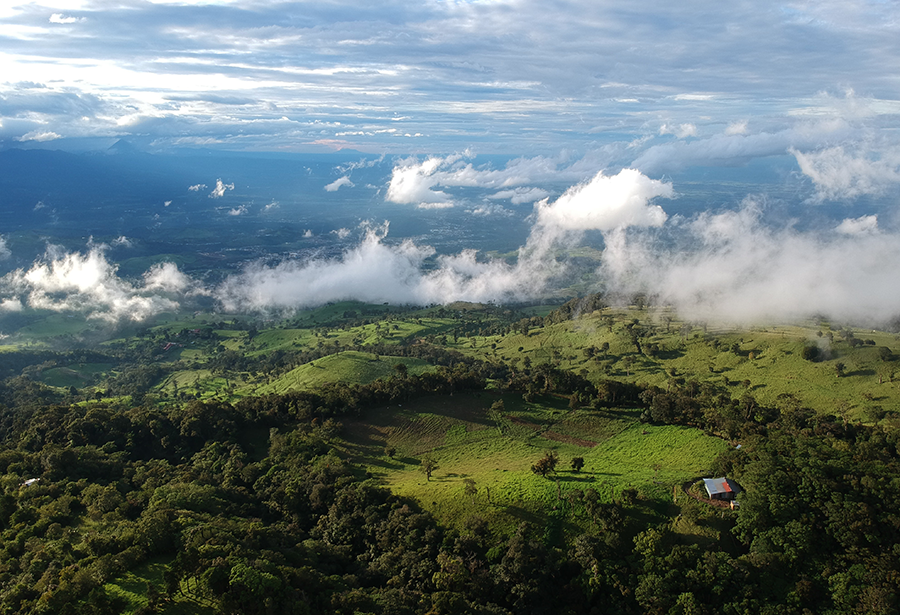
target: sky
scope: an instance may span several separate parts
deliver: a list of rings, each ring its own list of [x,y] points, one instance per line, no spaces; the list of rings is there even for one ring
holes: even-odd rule
[[[468,250],[438,256],[425,238],[389,241],[389,223],[371,219],[353,232],[358,239],[339,258],[252,263],[214,288],[188,278],[173,265],[152,268],[140,280],[122,280],[100,243],[66,254],[49,246],[45,257],[0,279],[0,314],[30,306],[56,310],[87,305],[99,319],[151,314],[198,295],[212,297],[227,310],[288,309],[342,299],[419,303],[526,300],[554,290],[566,273],[558,254],[577,247],[592,233],[602,235],[602,258],[588,288],[624,293],[644,292],[697,318],[788,319],[823,313],[861,322],[887,322],[900,314],[900,156],[900,4],[882,0],[775,2],[436,1],[330,2],[127,0],[14,0],[0,4],[0,148],[105,149],[121,138],[153,154],[190,148],[253,152],[327,152],[353,150],[375,155],[338,167],[321,187],[322,194],[370,191],[373,202],[391,203],[427,220],[450,208],[466,213],[471,224],[503,225],[517,207],[531,208],[528,233],[513,264]],[[735,168],[745,172],[732,200],[684,215],[676,213],[690,173],[722,186]],[[783,182],[776,198],[770,184],[751,185],[754,171],[766,164],[781,165]],[[214,199],[236,194],[234,178],[197,178]],[[390,167],[383,186],[360,180],[360,168]],[[11,243],[0,233],[0,259],[11,259]],[[477,157],[488,153],[510,156],[496,166]],[[237,204],[228,215],[251,214],[251,204]]]
[[[261,151],[320,151],[345,147],[371,153],[449,153],[463,151],[528,155],[595,152],[651,173],[665,172],[677,157],[683,164],[738,164],[754,157],[881,139],[873,130],[896,131],[900,53],[900,8],[887,1],[748,2],[673,2],[389,0],[385,2],[238,0],[198,1],[158,0],[7,0],[0,7],[0,138],[5,146],[105,147],[119,138],[137,139],[154,148],[188,146]]]

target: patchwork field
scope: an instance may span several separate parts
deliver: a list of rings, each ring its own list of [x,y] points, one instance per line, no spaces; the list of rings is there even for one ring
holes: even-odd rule
[[[359,419],[345,422],[346,453],[365,465],[371,474],[398,493],[416,498],[436,516],[448,523],[463,523],[470,515],[478,515],[505,528],[524,520],[534,521],[567,504],[569,491],[593,489],[606,501],[620,497],[624,489],[633,488],[644,498],[660,501],[670,500],[674,486],[705,473],[716,455],[731,445],[694,429],[672,426],[649,426],[638,423],[635,412],[605,412],[563,409],[561,400],[546,396],[527,404],[517,396],[487,392],[422,399],[410,404],[371,411]],[[560,457],[556,472],[541,478],[530,467],[550,450]],[[506,410],[499,422],[489,418],[491,404],[502,399]],[[422,471],[421,459],[427,455],[438,464],[429,481]],[[581,471],[572,470],[571,461],[578,456],[585,461]],[[476,494],[466,494],[466,479],[474,480]]]

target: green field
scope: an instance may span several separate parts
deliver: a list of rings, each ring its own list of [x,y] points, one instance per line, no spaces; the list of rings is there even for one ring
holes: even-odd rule
[[[380,356],[369,353],[353,351],[347,351],[327,356],[298,367],[266,384],[255,388],[257,394],[282,393],[293,390],[309,389],[335,382],[346,383],[368,383],[381,378],[386,378],[396,373],[395,366],[400,363],[406,365],[409,374],[421,374],[433,368],[423,360],[402,357]]]
[[[528,405],[514,396],[488,392],[418,400],[411,404],[370,411],[358,420],[345,421],[346,452],[397,493],[414,497],[445,523],[461,523],[474,513],[507,530],[522,520],[538,521],[567,501],[569,491],[593,488],[607,501],[619,498],[624,489],[635,488],[643,498],[660,501],[671,498],[673,486],[706,473],[716,455],[730,447],[723,440],[705,435],[699,430],[673,426],[641,426],[633,412],[601,412],[583,409],[563,410],[558,400],[548,396]],[[531,466],[549,450],[558,454],[560,462],[556,473],[544,478],[532,472]],[[508,409],[499,425],[489,418],[488,408],[500,398]],[[420,460],[427,453],[439,464],[429,481],[421,471]],[[474,479],[478,492],[474,498],[464,495],[465,479]],[[585,465],[579,473],[569,467],[574,457],[583,457]],[[385,455],[386,446],[397,449],[393,459]]]

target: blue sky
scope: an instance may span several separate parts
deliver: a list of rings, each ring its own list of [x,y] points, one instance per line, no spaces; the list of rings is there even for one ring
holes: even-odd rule
[[[325,151],[342,147],[375,153],[448,153],[462,151],[532,155],[587,154],[656,174],[687,164],[739,164],[756,157],[841,146],[855,158],[880,158],[883,151],[892,151],[900,108],[900,11],[895,3],[878,1],[772,2],[557,2],[523,0],[478,2],[433,1],[343,2],[80,0],[10,1],[0,7],[0,136],[4,147],[104,147],[125,136],[157,149],[179,146],[265,151]]]

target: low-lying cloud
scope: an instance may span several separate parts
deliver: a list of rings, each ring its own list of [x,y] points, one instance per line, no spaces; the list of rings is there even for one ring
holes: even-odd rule
[[[217,179],[215,188],[212,190],[208,196],[210,198],[219,198],[223,197],[228,190],[234,190],[235,186],[234,183],[226,184],[220,179]]]
[[[103,246],[94,246],[84,253],[77,252],[65,253],[58,248],[50,246],[44,256],[27,269],[17,269],[0,278],[0,300],[7,311],[27,305],[31,308],[61,312],[84,312],[88,318],[109,321],[131,320],[140,321],[154,314],[179,308],[178,298],[191,291],[194,283],[171,263],[156,264],[144,274],[142,283],[131,283],[117,276],[117,267],[106,259]]]
[[[91,318],[107,320],[142,319],[160,312],[186,307],[197,295],[210,296],[223,310],[283,313],[344,299],[425,305],[461,300],[498,303],[530,300],[554,294],[576,282],[585,290],[604,289],[623,298],[638,292],[649,294],[656,304],[673,306],[683,318],[747,323],[790,320],[821,314],[847,321],[880,323],[900,315],[900,277],[892,263],[900,262],[900,233],[889,224],[883,229],[877,215],[852,216],[821,230],[799,230],[794,226],[773,227],[764,222],[765,201],[748,197],[733,210],[706,211],[689,218],[667,215],[662,202],[677,197],[675,186],[631,168],[614,173],[600,172],[574,185],[555,200],[544,198],[534,205],[531,231],[514,262],[486,257],[471,249],[439,256],[432,247],[412,240],[390,241],[387,226],[364,226],[362,239],[355,243],[348,228],[331,231],[348,245],[338,258],[288,258],[274,265],[256,261],[214,287],[205,287],[170,263],[155,265],[139,281],[122,280],[101,245],[89,244],[86,252],[65,253],[54,247],[29,268],[15,270],[0,279],[0,312],[29,308],[84,312]],[[391,181],[395,196],[436,194],[433,174],[470,170],[465,157],[401,162]],[[604,245],[599,266],[591,270],[566,255],[582,243],[587,232],[601,233]],[[467,210],[470,215],[509,215],[501,206]],[[10,250],[0,238],[0,256]]]
[[[803,174],[810,178],[816,187],[815,199],[820,201],[830,199],[852,199],[862,195],[882,194],[889,186],[900,183],[900,149],[894,148],[879,153],[878,157],[871,157],[862,152],[847,151],[843,145],[809,152],[802,152],[792,148],[790,152],[796,159]]]
[[[343,176],[332,182],[326,185],[324,189],[329,192],[335,192],[344,186],[350,187],[354,187],[353,183],[348,176]]]
[[[762,224],[759,206],[748,199],[739,210],[714,214],[706,213],[680,226],[682,249],[662,249],[648,237],[630,237],[619,228],[608,236],[603,265],[599,273],[610,286],[622,292],[645,292],[654,296],[658,303],[674,306],[683,317],[747,323],[802,318],[820,314],[847,321],[883,322],[900,314],[900,276],[892,265],[900,256],[900,237],[896,234],[859,233],[804,233],[791,228],[772,229]],[[871,226],[875,221],[866,218],[856,221],[857,228]]]

